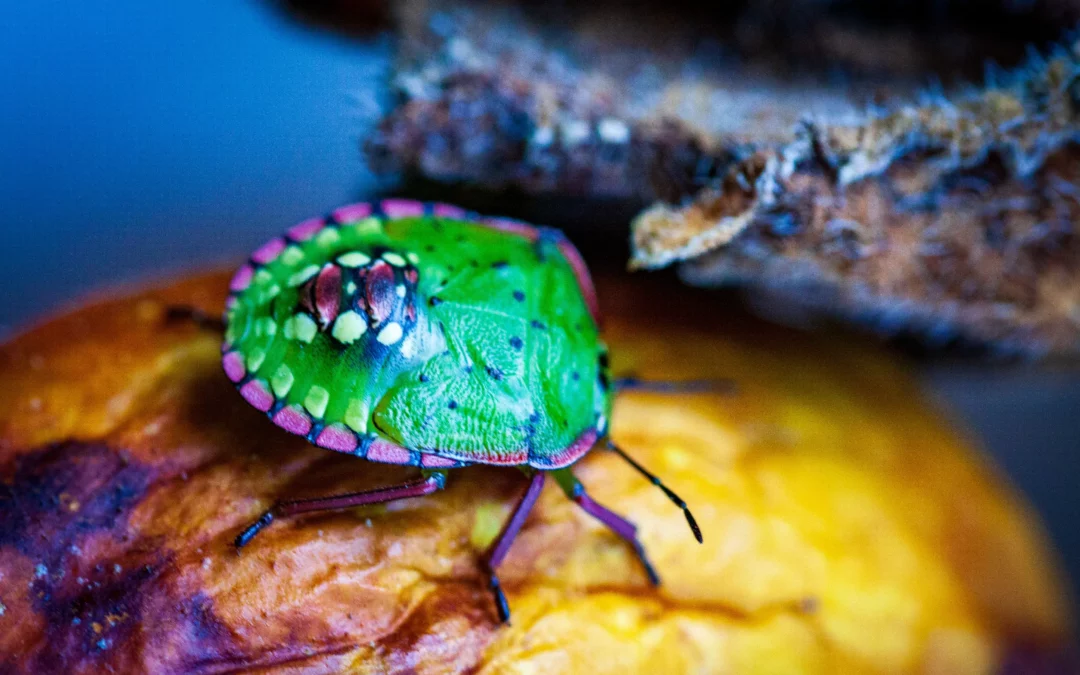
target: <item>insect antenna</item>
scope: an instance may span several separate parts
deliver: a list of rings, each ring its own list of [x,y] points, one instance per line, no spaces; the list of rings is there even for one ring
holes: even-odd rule
[[[214,316],[197,308],[190,306],[177,305],[166,308],[166,322],[177,322],[188,321],[193,323],[200,328],[220,332],[225,332],[225,323],[221,318]]]
[[[655,381],[644,380],[634,377],[618,378],[612,382],[616,390],[642,391],[658,393],[722,393],[729,394],[736,392],[736,385],[734,381],[729,379],[706,379]]]
[[[608,447],[634,468],[638,472],[654,485],[660,488],[671,501],[682,510],[693,534],[698,543],[703,543],[703,538],[699,526],[684,500],[669,488],[655,475],[641,465],[627,453],[608,439],[606,442]]]

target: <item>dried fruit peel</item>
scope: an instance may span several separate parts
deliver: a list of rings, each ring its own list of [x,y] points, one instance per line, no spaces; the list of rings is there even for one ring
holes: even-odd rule
[[[213,275],[91,307],[53,320],[0,348],[0,512],[1,666],[20,673],[49,668],[78,672],[288,667],[298,672],[485,672],[986,672],[1018,646],[1056,650],[1070,635],[1067,595],[1035,519],[996,474],[926,405],[899,365],[845,337],[817,341],[712,308],[708,298],[681,290],[679,303],[670,303],[671,287],[599,278],[615,372],[650,377],[733,377],[740,388],[734,396],[625,394],[614,409],[614,438],[663,475],[694,507],[707,537],[700,547],[689,538],[677,509],[615,458],[598,451],[579,464],[583,481],[598,498],[636,520],[666,585],[651,591],[628,549],[549,487],[501,572],[515,610],[512,626],[499,629],[477,565],[476,524],[488,510],[510,505],[524,485],[516,472],[478,467],[453,473],[446,493],[380,508],[313,517],[275,525],[238,558],[229,543],[246,521],[277,496],[309,495],[381,485],[404,476],[408,469],[366,463],[313,447],[282,432],[239,401],[220,369],[217,338],[191,327],[162,325],[167,303],[192,303],[216,312],[224,301],[226,276]]]

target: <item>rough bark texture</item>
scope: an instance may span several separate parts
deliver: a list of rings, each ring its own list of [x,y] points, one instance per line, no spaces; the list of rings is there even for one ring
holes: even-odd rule
[[[714,308],[708,294],[672,286],[599,278],[615,373],[649,378],[732,377],[737,394],[623,394],[613,414],[614,439],[659,474],[693,506],[706,541],[696,545],[676,507],[615,457],[597,449],[576,471],[594,498],[633,519],[666,584],[654,591],[628,548],[549,485],[500,572],[513,609],[513,625],[500,627],[477,560],[526,483],[518,471],[475,467],[451,472],[447,491],[408,502],[277,522],[238,555],[230,544],[238,532],[275,499],[370,488],[402,480],[410,470],[374,464],[314,447],[276,428],[241,399],[220,369],[219,340],[208,331],[164,322],[165,307],[180,302],[220,312],[228,277],[220,273],[97,305],[60,317],[0,347],[0,659],[2,673],[418,673],[941,672],[1070,672],[1068,599],[1036,521],[1001,479],[926,406],[900,366],[842,335],[817,340]]]
[[[682,278],[700,285],[743,284],[770,290],[772,296],[868,322],[883,331],[915,331],[936,342],[959,337],[1008,352],[1073,353],[1080,347],[1080,191],[1075,170],[1080,161],[1080,92],[1077,46],[1020,58],[1025,41],[1045,41],[1078,16],[1074,3],[1034,3],[1010,14],[1009,5],[938,3],[940,17],[921,5],[862,7],[860,3],[798,2],[733,5],[718,19],[691,4],[660,8],[654,3],[525,6],[480,0],[445,3],[405,2],[399,7],[401,44],[395,83],[400,99],[366,149],[376,169],[404,169],[439,181],[547,196],[571,196],[649,206],[633,223],[634,267],[657,267],[683,261]],[[983,89],[964,89],[963,80],[994,56],[1018,67],[1008,73],[992,71]]]

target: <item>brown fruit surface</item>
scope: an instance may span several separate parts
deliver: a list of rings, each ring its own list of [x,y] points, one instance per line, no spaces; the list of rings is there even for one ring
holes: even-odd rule
[[[525,483],[517,471],[477,467],[451,472],[447,491],[427,498],[275,523],[238,556],[230,545],[239,530],[276,498],[319,495],[385,485],[406,477],[408,469],[373,464],[312,447],[278,429],[240,398],[220,370],[217,336],[189,325],[165,325],[162,311],[171,302],[221,309],[227,277],[217,273],[77,311],[30,330],[0,351],[0,672],[120,672],[599,673],[992,672],[1017,652],[1051,653],[1069,640],[1068,597],[1036,521],[996,473],[928,407],[900,366],[856,342],[795,334],[738,316],[717,314],[713,298],[644,280],[599,279],[615,373],[655,378],[731,377],[739,388],[734,395],[623,394],[613,415],[614,438],[687,498],[703,527],[705,544],[695,544],[677,508],[616,458],[598,449],[576,467],[594,497],[635,521],[665,583],[654,591],[626,547],[549,485],[501,571],[513,612],[511,627],[500,627],[476,561]]]

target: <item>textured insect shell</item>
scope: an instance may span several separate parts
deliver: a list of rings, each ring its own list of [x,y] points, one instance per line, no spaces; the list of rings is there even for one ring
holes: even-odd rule
[[[517,221],[484,218],[447,205],[388,200],[375,205],[359,204],[338,209],[328,218],[307,220],[256,250],[232,281],[223,358],[224,370],[250,404],[265,412],[277,425],[320,446],[384,462],[441,468],[476,463],[557,468],[569,465],[585,454],[604,431],[612,400],[597,327],[595,294],[581,256],[565,238],[541,239],[537,229]]]

